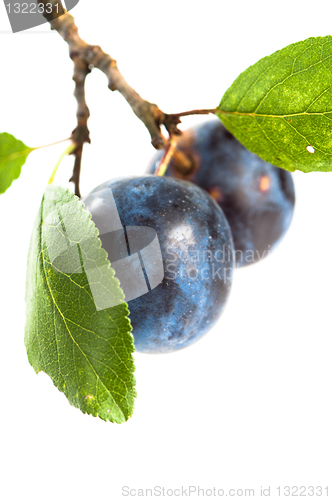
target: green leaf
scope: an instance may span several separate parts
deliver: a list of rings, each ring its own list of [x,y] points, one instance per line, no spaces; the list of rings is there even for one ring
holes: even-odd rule
[[[0,133],[0,194],[4,193],[9,188],[13,181],[20,176],[22,166],[23,166],[28,156],[34,149],[27,146],[22,142],[11,135],[7,133]]]
[[[250,150],[272,164],[291,171],[298,169],[304,171],[332,171],[332,36],[311,38],[288,46],[262,59],[239,75],[224,95],[219,105],[217,114],[228,130]]]
[[[45,192],[32,234],[28,260],[26,299],[27,312],[25,343],[29,360],[36,372],[42,371],[48,374],[57,388],[65,394],[71,404],[86,413],[118,423],[126,421],[132,413],[136,393],[134,387],[135,382],[133,357],[134,347],[127,307],[121,288],[98,237],[98,230],[92,221],[91,216],[77,197],[60,187],[49,186]]]

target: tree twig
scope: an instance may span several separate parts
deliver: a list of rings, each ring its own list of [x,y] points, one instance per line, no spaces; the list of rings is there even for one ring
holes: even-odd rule
[[[70,182],[73,182],[75,187],[75,195],[79,197],[80,198],[81,197],[80,190],[80,178],[81,164],[83,145],[77,147],[74,153],[75,157],[74,167],[72,177],[70,178]]]
[[[73,174],[70,180],[75,186],[75,194],[80,198],[80,186],[79,188],[80,179],[81,163],[83,147],[84,143],[90,143],[90,136],[87,124],[90,114],[85,98],[85,81],[87,76],[90,72],[90,70],[86,63],[80,58],[73,55],[72,57],[74,64],[74,70],[73,79],[75,83],[75,88],[74,95],[77,101],[77,126],[72,133],[72,139],[75,144],[77,144],[77,147],[73,153],[75,156],[75,161]]]
[[[157,105],[143,99],[126,81],[118,69],[116,60],[102,50],[100,46],[88,44],[80,38],[74,19],[62,6],[60,0],[37,0],[39,4],[44,6],[44,16],[50,23],[51,29],[57,31],[69,46],[69,53],[74,63],[75,96],[78,104],[77,113],[77,126],[73,133],[73,141],[78,145],[74,152],[75,162],[73,174],[70,180],[75,183],[75,194],[80,195],[79,184],[83,144],[90,141],[87,123],[90,114],[85,99],[84,85],[86,77],[92,68],[98,68],[108,77],[108,87],[113,91],[118,90],[127,101],[138,118],[144,123],[150,134],[152,145],[157,149],[166,148],[167,142],[161,131],[161,124],[165,127],[171,137],[182,134],[178,126],[181,122],[181,116],[216,113],[217,109],[199,109],[173,114],[164,113]],[[50,12],[50,3],[52,7],[52,12]]]
[[[102,71],[108,78],[108,87],[113,91],[118,90],[127,101],[136,115],[144,123],[150,134],[153,146],[157,149],[165,147],[166,141],[160,129],[161,125],[164,125],[169,134],[182,134],[177,125],[181,122],[180,117],[195,114],[202,114],[215,113],[215,109],[196,110],[174,114],[169,114],[165,113],[155,104],[143,99],[127,82],[118,69],[116,60],[102,50],[100,46],[94,45],[90,45],[80,38],[73,16],[63,9],[55,8],[58,3],[58,0],[38,0],[38,4],[43,4],[47,11],[46,4],[53,4],[53,13],[43,15],[50,23],[51,29],[57,31],[68,44],[71,58],[80,59],[86,67],[90,68],[95,67]]]
[[[134,112],[141,119],[150,133],[152,145],[158,150],[163,147],[165,143],[165,139],[161,133],[160,126],[163,122],[164,114],[157,105],[151,103],[143,99],[126,81],[118,69],[116,61],[102,50],[100,46],[88,44],[80,38],[77,27],[72,16],[66,11],[62,9],[59,10],[59,5],[57,0],[38,0],[38,4],[44,5],[45,11],[51,9],[46,8],[46,4],[52,4],[53,8],[53,14],[44,14],[44,16],[50,23],[51,29],[57,31],[68,44],[71,59],[80,59],[86,67],[90,68],[95,67],[102,71],[108,78],[108,87],[113,91],[118,90],[128,102]]]

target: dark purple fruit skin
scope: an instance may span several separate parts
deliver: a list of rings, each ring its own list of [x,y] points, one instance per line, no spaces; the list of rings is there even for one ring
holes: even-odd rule
[[[210,193],[219,204],[228,219],[233,235],[237,267],[241,267],[258,261],[269,254],[278,244],[288,229],[293,215],[295,200],[294,184],[291,174],[266,162],[245,148],[232,134],[228,132],[219,119],[214,119],[186,131],[182,134],[178,142],[177,149],[186,155],[189,167],[184,168],[181,158],[175,156],[170,162],[166,175],[191,181]],[[161,159],[162,151],[158,151],[150,163],[147,172],[154,173],[157,163]]]
[[[107,203],[108,191],[111,187],[122,225],[127,226],[147,226],[156,230],[161,248],[165,276],[158,286],[147,293],[128,302],[136,350],[149,353],[160,353],[176,351],[190,345],[202,337],[213,325],[222,313],[230,292],[234,257],[234,250],[231,232],[227,221],[218,204],[204,191],[190,182],[169,178],[150,176],[113,179],[98,187],[82,200],[92,215],[92,221],[99,216],[94,200],[102,197]],[[213,256],[210,262],[202,258],[203,251],[211,251]],[[188,258],[187,252],[198,252],[200,256],[199,260]],[[221,263],[221,253],[215,260],[216,250],[224,252],[224,259]],[[197,269],[193,277],[188,276],[193,268]],[[107,238],[103,246],[107,252]]]

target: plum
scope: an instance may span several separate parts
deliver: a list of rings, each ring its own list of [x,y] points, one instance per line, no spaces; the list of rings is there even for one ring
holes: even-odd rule
[[[219,120],[215,119],[185,131],[179,139],[176,152],[169,165],[166,175],[191,181],[207,191],[219,204],[229,222],[233,235],[237,268],[259,261],[266,256],[277,246],[289,227],[293,215],[295,200],[294,184],[291,173],[266,162],[245,148],[232,134],[228,132]],[[162,152],[158,152],[151,161],[147,171],[153,174],[162,156]]]
[[[224,309],[231,288],[234,259],[234,247],[229,225],[220,207],[208,193],[190,182],[169,178],[145,175],[141,177],[120,178],[108,181],[96,188],[82,200],[100,232],[100,238],[123,289],[129,308],[136,350],[149,353],[171,352],[188,346],[202,337],[214,324]]]

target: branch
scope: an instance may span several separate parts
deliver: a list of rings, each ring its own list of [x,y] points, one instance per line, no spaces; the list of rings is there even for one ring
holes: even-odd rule
[[[90,115],[89,109],[86,103],[85,96],[85,83],[86,77],[91,71],[84,61],[77,57],[72,57],[74,64],[74,70],[73,79],[75,83],[75,88],[74,95],[77,101],[77,126],[72,133],[72,139],[75,144],[77,144],[77,147],[73,153],[75,156],[75,161],[73,174],[69,182],[74,182],[75,186],[75,194],[80,198],[80,190],[79,186],[80,178],[81,162],[83,147],[84,143],[91,143],[90,139],[89,130],[87,126],[88,119]]]
[[[87,68],[95,67],[102,71],[108,78],[108,87],[113,91],[118,90],[128,102],[134,112],[141,120],[145,125],[149,132],[151,137],[151,142],[156,149],[160,149],[164,146],[165,140],[161,133],[160,128],[165,114],[155,105],[143,99],[126,81],[120,72],[114,59],[103,51],[100,46],[92,45],[88,44],[80,38],[77,27],[72,16],[68,12],[61,8],[56,0],[38,0],[38,5],[44,5],[45,11],[48,10],[45,5],[52,3],[53,7],[53,14],[43,14],[46,19],[50,22],[51,29],[57,31],[64,40],[68,43],[70,56],[73,59],[80,59]]]
[[[100,46],[88,44],[80,38],[77,27],[72,16],[60,6],[57,0],[38,0],[38,4],[44,5],[45,11],[50,9],[45,7],[51,3],[53,6],[52,14],[43,14],[46,19],[50,22],[51,29],[57,31],[68,44],[71,59],[80,59],[86,67],[90,68],[95,67],[102,71],[108,78],[108,87],[113,91],[118,90],[127,101],[138,118],[144,123],[150,134],[152,145],[157,149],[165,148],[166,142],[160,128],[163,124],[170,135],[178,135],[182,133],[177,126],[181,122],[180,117],[192,114],[202,114],[215,113],[216,110],[197,110],[175,114],[169,114],[162,112],[157,105],[145,100],[129,85],[120,72],[117,66],[116,60],[102,50]]]

